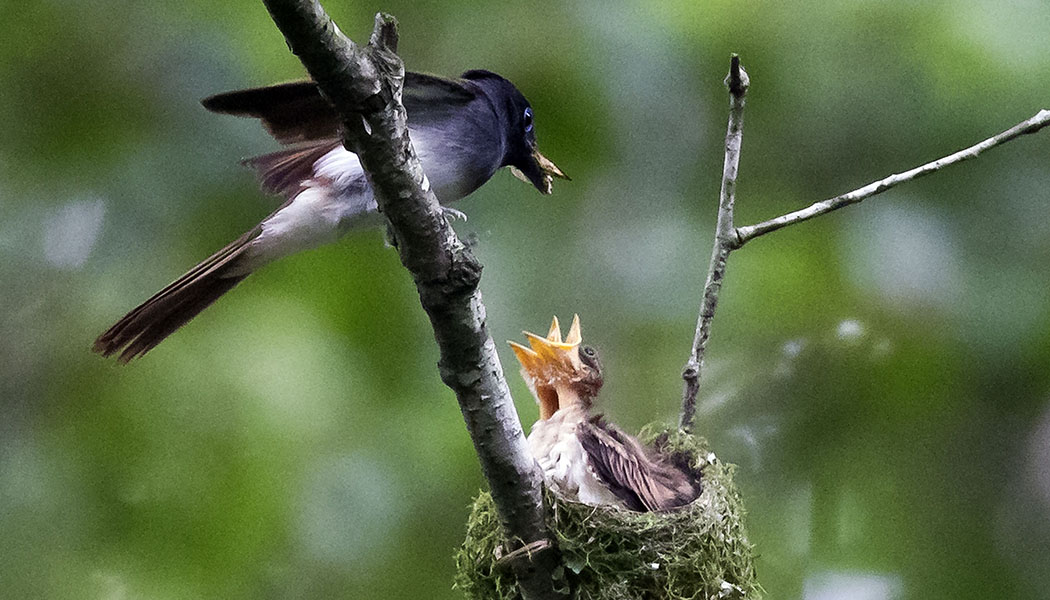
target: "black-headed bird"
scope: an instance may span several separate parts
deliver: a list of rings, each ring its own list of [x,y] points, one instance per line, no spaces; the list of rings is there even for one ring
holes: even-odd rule
[[[530,449],[540,466],[548,486],[563,497],[592,505],[608,505],[638,511],[660,511],[682,506],[693,501],[701,492],[701,484],[697,476],[673,462],[671,458],[645,446],[591,410],[604,381],[604,374],[596,350],[583,345],[578,314],[563,341],[556,316],[546,337],[525,331],[529,346],[509,342],[522,367],[521,372],[540,408],[540,420],[534,424],[528,438]]]
[[[119,353],[123,363],[147,352],[259,268],[285,256],[335,241],[351,229],[376,222],[377,204],[357,156],[342,146],[339,117],[312,80],[218,94],[202,101],[205,108],[213,112],[258,118],[285,149],[245,161],[257,170],[265,191],[284,196],[286,202],[254,228],[208,258],[124,316],[95,341],[93,349],[105,356]],[[430,186],[443,206],[469,195],[502,167],[509,166],[514,174],[545,194],[551,193],[553,177],[567,178],[561,170],[537,150],[532,107],[512,83],[495,73],[473,69],[454,79],[406,72],[403,95],[411,141],[427,176],[423,187]]]

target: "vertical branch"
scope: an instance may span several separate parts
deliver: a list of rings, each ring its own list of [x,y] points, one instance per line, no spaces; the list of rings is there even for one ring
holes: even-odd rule
[[[725,154],[715,238],[690,357],[683,370],[684,387],[682,408],[680,416],[680,428],[684,431],[691,430],[695,418],[696,404],[704,355],[709,337],[729,254],[740,244],[734,226],[734,207],[736,182],[742,142],[743,112],[750,79],[741,65],[737,54],[731,56],[731,69],[725,81],[730,93],[730,111],[725,146]]]
[[[689,431],[693,425],[705,350],[708,341],[729,254],[755,238],[862,201],[898,185],[976,157],[993,148],[1050,126],[1050,110],[1041,110],[1034,116],[994,136],[963,150],[901,173],[894,174],[847,193],[815,203],[808,207],[750,226],[735,227],[733,214],[737,173],[741,146],[743,110],[750,79],[740,66],[738,55],[733,55],[730,72],[725,81],[730,93],[730,112],[715,240],[703,294],[691,355],[683,370],[684,387],[680,426],[683,431]]]
[[[396,21],[388,15],[378,14],[369,46],[358,47],[341,33],[316,0],[263,0],[280,31],[343,121],[344,145],[358,154],[381,211],[388,219],[402,262],[415,281],[422,305],[429,316],[440,351],[439,371],[442,379],[455,393],[497,508],[506,537],[521,546],[536,550],[511,563],[525,600],[565,598],[563,582],[558,576],[561,556],[551,548],[544,518],[541,475],[527,445],[491,336],[487,332],[485,310],[478,287],[482,267],[446,222],[411,144],[401,97],[405,69],[396,53]]]

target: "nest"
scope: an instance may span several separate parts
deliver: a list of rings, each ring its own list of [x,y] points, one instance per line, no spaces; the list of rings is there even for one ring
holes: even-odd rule
[[[761,595],[753,565],[752,550],[743,525],[743,505],[732,481],[733,466],[718,461],[703,438],[667,431],[655,434],[651,430],[641,433],[642,440],[674,455],[702,473],[703,493],[692,503],[679,509],[657,513],[643,513],[585,505],[546,494],[547,524],[562,555],[565,571],[556,574],[578,600],[609,600],[758,599]],[[490,493],[482,491],[476,499],[468,523],[466,538],[456,557],[457,569],[456,586],[472,600],[506,600],[522,598],[510,568],[498,559],[505,553],[505,541]]]

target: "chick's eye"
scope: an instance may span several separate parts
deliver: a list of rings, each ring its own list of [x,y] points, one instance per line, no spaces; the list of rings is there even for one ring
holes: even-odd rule
[[[524,128],[526,132],[531,132],[533,128],[533,113],[531,108],[526,108],[524,112],[523,118],[524,124]]]
[[[588,346],[584,346],[586,347],[583,347],[583,352],[588,356],[592,357],[595,355],[595,351],[592,347]]]

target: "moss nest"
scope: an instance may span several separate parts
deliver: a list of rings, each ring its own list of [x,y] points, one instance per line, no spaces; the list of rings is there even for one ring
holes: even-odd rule
[[[587,505],[546,494],[547,521],[566,568],[555,577],[563,577],[574,598],[581,600],[605,600],[758,599],[761,595],[753,565],[752,550],[743,523],[743,505],[732,481],[733,467],[718,460],[702,437],[647,428],[641,435],[642,440],[676,456],[701,473],[703,492],[693,503],[679,509],[658,513],[642,513]],[[466,538],[456,557],[457,569],[456,585],[471,600],[505,600],[522,598],[510,569],[497,558],[506,553],[503,536],[490,493],[482,491],[476,499],[468,523]]]

